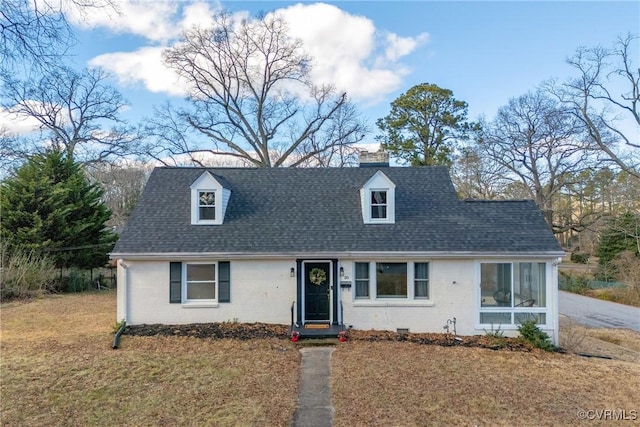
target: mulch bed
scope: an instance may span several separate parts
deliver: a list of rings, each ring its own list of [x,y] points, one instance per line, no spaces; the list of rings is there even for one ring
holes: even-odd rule
[[[127,326],[125,330],[125,335],[138,336],[184,336],[200,338],[227,339],[247,340],[265,338],[272,338],[289,339],[289,327],[285,325],[257,323],[241,323],[226,322],[220,323],[173,325],[151,324]],[[474,347],[498,350],[504,349],[514,351],[532,351],[533,347],[528,343],[520,339],[507,337],[493,338],[482,335],[455,337],[451,334],[437,333],[400,333],[389,331],[376,331],[348,330],[347,339],[351,341],[358,341],[379,342],[388,341],[409,342],[426,345]]]

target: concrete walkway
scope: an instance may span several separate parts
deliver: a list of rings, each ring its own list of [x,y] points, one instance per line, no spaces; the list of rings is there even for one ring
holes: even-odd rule
[[[331,355],[335,348],[328,347],[311,347],[299,349],[302,355],[301,372],[299,388],[298,405],[293,422],[293,427],[328,427],[332,426],[333,418],[333,408],[331,404],[330,369]]]

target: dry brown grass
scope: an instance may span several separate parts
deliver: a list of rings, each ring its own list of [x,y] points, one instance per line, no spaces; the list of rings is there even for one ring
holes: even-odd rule
[[[1,426],[114,425],[289,425],[296,406],[300,356],[294,345],[280,339],[218,340],[171,336],[145,337],[123,336],[119,350],[111,350],[115,314],[114,293],[53,296],[26,303],[14,303],[1,306]],[[339,345],[332,357],[332,390],[336,426],[487,425],[598,425],[578,418],[578,410],[625,409],[629,416],[633,410],[640,411],[640,363],[598,359],[551,353],[499,351],[478,348],[446,347],[393,341],[379,342],[354,341]],[[604,345],[640,350],[640,337],[630,331],[584,330],[584,343],[593,338]]]
[[[115,295],[111,293],[56,296],[25,303],[14,303],[2,306],[1,377],[1,422],[2,426],[108,425],[288,425],[292,419],[296,403],[300,356],[293,345],[284,340],[267,339],[250,341],[222,340],[207,340],[178,337],[133,337],[123,336],[119,350],[112,350],[112,330],[115,323]]]
[[[602,357],[609,357],[613,359],[626,361],[640,363],[640,332],[627,329],[615,329],[591,328],[580,325],[561,316],[560,321],[560,346],[570,352],[575,353],[579,353]]]
[[[499,351],[476,348],[425,346],[409,343],[381,343],[351,342],[337,348],[332,357],[332,379],[335,426],[431,426],[468,425],[489,426],[598,425],[596,421],[579,419],[578,410],[625,409],[628,417],[632,417],[635,409],[640,414],[640,365],[630,362],[582,358],[578,356],[539,352],[528,353]]]

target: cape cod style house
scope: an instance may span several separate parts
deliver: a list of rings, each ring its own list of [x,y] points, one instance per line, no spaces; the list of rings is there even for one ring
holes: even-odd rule
[[[557,343],[558,321],[557,263],[564,254],[533,201],[460,201],[445,167],[389,167],[387,159],[374,159],[362,159],[358,168],[279,168],[275,169],[158,167],[154,170],[111,256],[118,261],[117,318],[131,324],[178,324],[232,321],[294,324],[300,328],[323,325],[348,328],[419,332],[443,332],[443,326],[455,318],[458,335],[482,334],[498,326],[507,334],[517,334],[517,323],[533,318]]]

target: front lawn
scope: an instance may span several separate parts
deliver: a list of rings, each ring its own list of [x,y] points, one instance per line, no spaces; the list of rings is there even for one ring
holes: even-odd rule
[[[1,426],[51,426],[70,425],[87,426],[146,425],[151,426],[204,425],[289,425],[295,411],[300,354],[287,340],[267,339],[249,341],[223,340],[216,341],[185,337],[123,337],[119,350],[111,350],[115,320],[115,293],[90,293],[48,297],[23,304],[16,302],[2,307],[1,376]]]
[[[300,358],[296,346],[284,338],[214,339],[191,336],[123,336],[119,350],[111,350],[115,320],[115,294],[111,292],[55,296],[1,306],[0,426],[201,425],[290,425],[296,406]],[[409,342],[356,340],[338,345],[332,359],[332,394],[336,426],[368,425],[400,426],[423,425],[607,425],[606,417],[640,418],[640,363],[580,357],[566,354],[427,345]],[[599,416],[603,422],[590,420]]]

